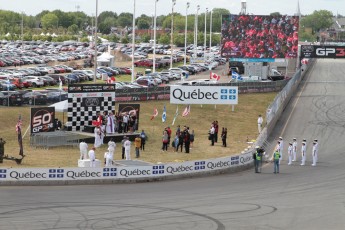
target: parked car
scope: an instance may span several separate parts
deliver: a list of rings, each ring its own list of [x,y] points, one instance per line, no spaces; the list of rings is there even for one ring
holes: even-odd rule
[[[67,100],[68,98],[68,93],[67,93],[63,91],[51,91],[46,94],[48,104],[49,103],[55,103],[61,101]]]
[[[140,85],[148,86],[149,87],[153,86],[157,86],[158,84],[156,80],[157,79],[152,78],[154,77],[148,76],[141,76],[143,77],[138,77],[135,82]]]
[[[41,93],[36,91],[31,91],[33,92],[28,92],[23,95],[23,102],[24,104],[35,105],[43,105],[47,104],[47,96]]]
[[[28,77],[24,77],[23,80],[30,82],[32,85],[32,87],[39,87],[44,86],[44,81],[38,77],[36,76],[26,76]]]
[[[10,82],[9,82],[6,80],[0,80],[0,90],[9,90],[11,91],[16,89],[16,86]]]
[[[23,98],[21,94],[19,92],[15,91],[2,91],[0,95],[0,98],[2,98],[2,105],[6,106],[10,105],[17,105],[21,106],[23,103]]]

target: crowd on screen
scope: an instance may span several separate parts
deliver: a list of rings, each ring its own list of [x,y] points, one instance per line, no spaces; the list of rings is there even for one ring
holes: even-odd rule
[[[269,16],[247,15],[230,15],[229,17],[223,18],[222,31],[223,38],[222,43],[222,55],[229,57],[258,58],[292,58],[297,57],[298,45],[298,35],[299,19],[295,16]]]

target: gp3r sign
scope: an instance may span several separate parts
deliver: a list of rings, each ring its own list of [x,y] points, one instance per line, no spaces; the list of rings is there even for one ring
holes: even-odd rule
[[[170,103],[173,104],[230,104],[234,105],[238,104],[238,86],[185,86],[175,85],[170,87]]]
[[[320,46],[306,45],[302,45],[301,48],[301,58],[345,58],[345,47],[343,46]]]

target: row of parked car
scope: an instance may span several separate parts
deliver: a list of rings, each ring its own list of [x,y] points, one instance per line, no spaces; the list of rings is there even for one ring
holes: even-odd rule
[[[20,91],[0,91],[0,105],[7,106],[13,106],[15,105],[20,106],[25,104],[30,105],[44,105],[54,103],[65,100],[67,100],[69,94],[64,91],[56,89],[51,89],[53,90],[31,91],[24,90]]]

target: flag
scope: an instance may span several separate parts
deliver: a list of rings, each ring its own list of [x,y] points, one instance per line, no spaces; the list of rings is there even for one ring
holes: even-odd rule
[[[184,117],[188,115],[189,115],[190,111],[190,105],[187,105],[187,106],[184,110],[182,114],[183,118]]]
[[[62,90],[62,81],[60,77],[59,78],[59,89]]]
[[[164,123],[166,120],[167,115],[166,112],[166,106],[164,105],[162,116],[162,122]]]
[[[220,75],[218,75],[212,72],[210,72],[210,79],[213,80],[219,81],[220,79]]]
[[[22,136],[21,130],[22,122],[21,116],[20,114],[16,125],[16,130],[18,138],[18,143],[20,148],[19,153],[19,155],[23,156],[24,155],[23,152]]]
[[[232,79],[237,80],[243,80],[242,76],[236,72],[234,71],[232,71]]]
[[[158,115],[158,111],[155,107],[154,110],[152,117],[151,115],[151,120],[152,120]]]
[[[172,126],[173,126],[178,115],[178,105],[177,107],[174,118],[173,119]]]

